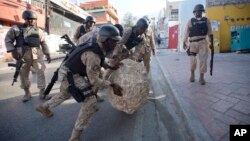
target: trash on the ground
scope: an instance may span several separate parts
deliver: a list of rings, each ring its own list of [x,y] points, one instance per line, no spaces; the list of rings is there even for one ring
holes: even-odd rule
[[[143,63],[139,63],[129,59],[127,59],[122,61],[123,65],[117,70],[112,73],[109,78],[111,82],[119,84],[123,89],[122,94],[124,95],[122,97],[113,94],[113,91],[111,87],[108,91],[108,96],[109,100],[113,107],[128,114],[132,114],[133,113],[137,110],[144,105],[147,100],[149,93],[149,83],[148,76],[146,72],[145,68],[143,65]]]

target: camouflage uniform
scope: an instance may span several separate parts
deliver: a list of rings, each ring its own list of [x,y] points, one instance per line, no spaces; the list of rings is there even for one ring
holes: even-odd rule
[[[147,73],[148,73],[150,69],[151,55],[151,50],[155,50],[155,44],[154,35],[153,31],[151,27],[148,27],[147,31],[145,33],[145,37],[142,44],[140,46],[136,47],[133,55],[135,56],[133,57],[137,59],[135,60],[143,60],[145,68],[146,68]]]
[[[105,88],[109,87],[111,83],[109,81],[101,79],[98,77],[100,73],[101,68],[100,63],[101,61],[98,55],[90,51],[87,51],[82,53],[81,58],[82,63],[86,66],[86,71],[89,81],[88,81],[86,77],[83,77],[78,74],[73,75],[76,87],[83,89],[87,87],[91,84],[93,86],[92,89],[94,92],[98,88]],[[84,101],[81,108],[73,130],[82,131],[87,128],[89,122],[91,117],[96,110],[96,105],[97,103],[96,98],[93,94],[93,96],[87,97]],[[61,81],[60,92],[60,94],[56,95],[50,100],[44,103],[43,106],[48,107],[54,107],[58,105],[67,99],[71,97],[71,95],[68,91],[67,89],[69,84],[68,85],[67,75],[68,69],[63,63],[60,68],[59,73],[58,80]],[[80,41],[79,39],[79,44],[84,43],[81,41],[85,41],[93,37],[87,35],[94,35],[92,34],[86,34],[80,38],[82,39]],[[102,48],[102,44],[98,42],[99,46]]]
[[[92,28],[88,28],[87,29],[86,24],[82,24],[84,25],[81,25],[77,28],[75,33],[73,37],[73,41],[76,43],[81,36],[80,37],[81,32],[80,34],[81,30],[81,27],[84,26],[85,30],[86,33],[85,34],[91,31],[95,28],[94,27]]]
[[[197,53],[199,57],[200,63],[200,73],[206,73],[207,71],[207,67],[208,49],[209,45],[208,44],[208,36],[212,33],[211,30],[211,25],[209,19],[207,19],[207,24],[208,30],[207,34],[203,36],[199,36],[189,37],[189,32],[190,34],[190,29],[192,26],[191,20],[189,20],[188,24],[187,22],[187,26],[186,31],[184,37],[184,41],[187,41],[188,37],[189,38],[190,44],[190,52]],[[191,71],[195,71],[196,67],[197,59],[196,61],[196,56],[192,56],[191,54],[190,59],[190,67]],[[194,41],[198,39],[202,39],[204,40]],[[193,41],[195,42],[192,42]]]
[[[40,40],[41,48],[35,47],[29,47],[25,46],[19,47],[15,47],[14,43],[16,39],[16,35],[17,37],[20,33],[20,29],[15,25],[16,26],[12,26],[8,32],[5,38],[5,42],[7,50],[7,52],[11,52],[13,50],[17,48],[17,50],[21,55],[24,50],[25,50],[25,53],[23,57],[24,61],[24,62],[21,68],[20,72],[21,88],[24,89],[29,89],[31,84],[29,78],[29,74],[31,66],[36,70],[37,74],[37,87],[40,89],[44,89],[46,85],[45,78],[44,69],[45,71],[45,66],[43,58],[44,54],[49,54],[49,52],[47,44],[46,44],[44,35],[42,30],[38,28],[39,32],[39,36]],[[25,29],[27,31],[33,27],[29,27]]]
[[[125,28],[124,33],[121,40],[118,42],[117,46],[114,51],[113,53],[113,57],[110,61],[110,65],[113,66],[117,64],[122,60],[128,58],[132,58],[133,49],[129,50],[127,49],[125,45],[133,31],[132,30],[131,26],[130,28]],[[139,47],[138,46],[142,45],[143,42],[140,43],[140,44],[133,48]],[[141,38],[145,38],[143,34],[142,33]]]

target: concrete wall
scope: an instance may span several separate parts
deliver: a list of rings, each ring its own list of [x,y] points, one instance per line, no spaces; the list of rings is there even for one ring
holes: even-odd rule
[[[246,3],[240,4],[228,4],[224,6],[211,6],[206,9],[206,11],[207,15],[212,23],[213,31],[215,38],[215,43],[218,44],[216,49],[220,52],[228,52],[231,50],[230,47],[231,42],[230,35],[230,27],[235,26],[250,25],[250,2]],[[239,1],[242,2],[244,1]]]

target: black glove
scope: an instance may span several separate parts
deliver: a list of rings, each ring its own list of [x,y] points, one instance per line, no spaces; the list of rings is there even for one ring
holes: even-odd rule
[[[12,52],[11,50],[12,56],[13,58],[17,60],[19,60],[21,56],[20,52],[19,54],[18,52],[15,48]]]
[[[113,89],[113,93],[118,96],[122,96],[122,88],[117,84],[113,83],[110,85]]]

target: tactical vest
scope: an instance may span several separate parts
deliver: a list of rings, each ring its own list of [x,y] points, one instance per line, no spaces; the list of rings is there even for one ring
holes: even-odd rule
[[[83,24],[80,28],[80,30],[79,34],[78,39],[83,35],[86,34],[86,30]]]
[[[197,20],[196,18],[192,18],[191,21],[192,26],[190,30],[189,37],[199,36],[203,36],[207,35],[208,32],[207,19],[206,17],[202,17],[201,20]]]
[[[82,63],[81,58],[82,53],[87,51],[91,51],[99,56],[101,60],[100,66],[103,66],[105,58],[105,57],[100,47],[97,42],[93,41],[95,42],[90,42],[84,43],[78,46],[77,47],[76,49],[72,51],[67,59],[66,58],[65,64],[73,74],[77,74],[77,73],[82,76],[87,76],[86,71],[86,66]]]
[[[136,46],[137,45],[142,41],[142,38],[141,38],[135,35],[137,34],[133,33],[133,29],[132,28],[132,32],[129,37],[126,43],[125,44],[127,49],[129,50]]]
[[[20,33],[16,38],[16,42],[15,46],[18,47],[26,46],[33,47],[40,47],[40,40],[39,33],[39,29],[35,27],[29,28],[21,26],[23,25],[18,25],[19,31],[20,29]]]

